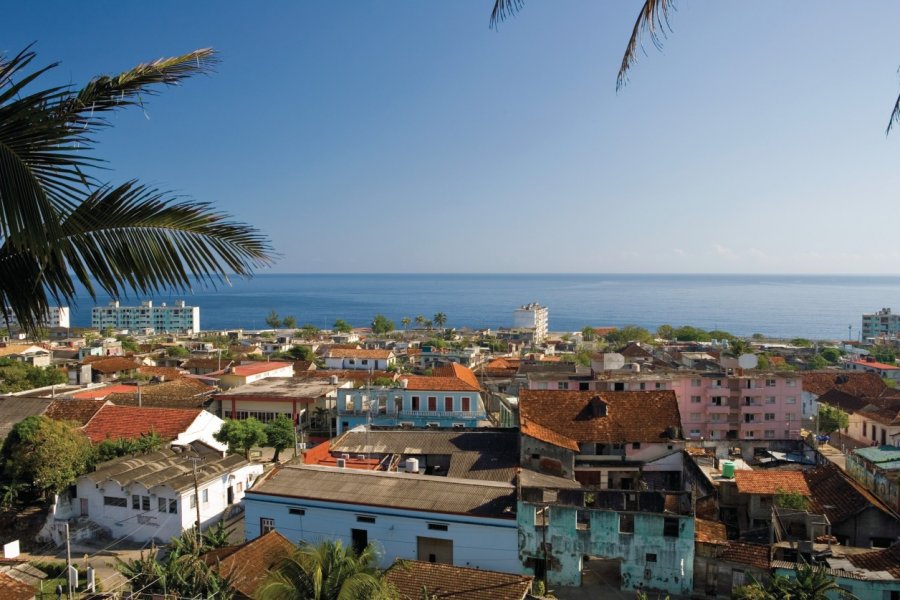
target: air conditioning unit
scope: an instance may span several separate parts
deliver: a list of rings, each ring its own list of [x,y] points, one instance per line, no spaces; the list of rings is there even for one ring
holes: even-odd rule
[[[340,468],[346,468],[346,459],[342,458],[338,458],[337,461],[337,467]]]

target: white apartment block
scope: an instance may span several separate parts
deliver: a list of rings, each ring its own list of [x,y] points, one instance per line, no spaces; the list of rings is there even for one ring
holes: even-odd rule
[[[892,313],[890,308],[883,308],[879,311],[871,314],[864,314],[862,317],[862,339],[874,338],[882,336],[893,337],[900,333],[900,314],[896,314]]]
[[[118,301],[112,301],[106,306],[92,308],[92,328],[98,329],[111,328],[115,330],[143,331],[151,329],[155,332],[186,333],[198,333],[200,329],[200,308],[196,306],[186,306],[185,301],[178,301],[172,306],[167,306],[165,302],[158,306],[154,306],[152,301],[143,301],[140,306],[121,306]]]
[[[535,343],[541,343],[548,335],[549,309],[537,303],[531,303],[522,306],[515,310],[513,314],[513,328],[534,329],[534,339]]]
[[[48,312],[45,319],[40,322],[40,326],[48,328],[70,328],[70,309],[67,307],[49,307]],[[10,326],[15,327],[19,324],[10,307],[7,307],[7,312],[10,316]]]

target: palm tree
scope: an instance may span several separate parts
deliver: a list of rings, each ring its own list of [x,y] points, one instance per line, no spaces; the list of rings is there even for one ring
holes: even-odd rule
[[[639,53],[643,48],[642,40],[644,35],[649,35],[651,42],[657,49],[661,48],[663,40],[669,30],[669,12],[674,9],[675,0],[645,0],[640,10],[624,53],[617,76],[616,87],[617,91],[626,85],[629,71],[636,61]],[[495,0],[490,19],[490,27],[496,29],[501,22],[517,13],[524,5],[524,0]],[[899,94],[892,109],[885,133],[890,133],[894,124],[900,124],[900,96]]]
[[[404,329],[405,330],[406,330],[411,322],[411,318],[405,316],[401,318],[401,324],[403,325]]]
[[[442,329],[446,323],[447,319],[445,313],[439,312],[434,315],[433,321],[438,327]]]
[[[388,600],[396,598],[396,592],[384,577],[384,572],[376,568],[377,554],[371,543],[358,554],[351,549],[345,548],[341,542],[326,540],[317,545],[304,542],[293,554],[269,575],[258,591],[258,597],[262,600]]]
[[[28,67],[37,56],[29,47],[11,58],[0,57],[0,313],[8,322],[13,314],[24,328],[34,332],[45,316],[51,303],[72,303],[76,293],[76,283],[82,283],[93,298],[99,289],[115,298],[130,290],[143,295],[166,289],[189,290],[196,278],[205,283],[226,282],[229,272],[243,277],[272,260],[268,240],[252,227],[238,223],[204,203],[184,200],[132,180],[117,184],[101,181],[94,176],[103,161],[92,155],[95,134],[109,123],[104,114],[120,108],[143,104],[144,99],[157,93],[156,85],[176,85],[191,75],[210,72],[217,59],[210,48],[141,65],[117,75],[96,77],[82,88],[65,85],[35,90],[35,82],[58,64],[33,69]]]
[[[423,315],[419,315],[415,317],[415,323],[421,328],[422,326],[423,328],[426,323],[426,319]]]

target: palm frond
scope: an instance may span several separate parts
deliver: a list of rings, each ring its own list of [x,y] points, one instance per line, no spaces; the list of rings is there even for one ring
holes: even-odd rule
[[[886,131],[886,135],[890,134],[892,128],[895,123],[900,124],[900,96],[898,96],[892,111]]]
[[[627,83],[627,73],[636,61],[638,49],[643,47],[641,41],[644,34],[649,35],[654,47],[660,49],[667,30],[670,30],[668,19],[670,9],[674,9],[674,0],[645,0],[636,21],[619,69],[616,87],[617,91]]]
[[[512,17],[522,9],[524,5],[524,0],[495,0],[490,19],[489,27],[493,29],[497,29],[500,23],[508,18]]]

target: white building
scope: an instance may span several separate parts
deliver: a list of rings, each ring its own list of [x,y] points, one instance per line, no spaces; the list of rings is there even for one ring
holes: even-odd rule
[[[202,528],[213,524],[221,518],[228,507],[241,502],[246,491],[263,471],[262,465],[250,462],[236,454],[226,455],[198,442],[191,445],[193,450],[176,446],[144,455],[124,457],[100,464],[94,472],[81,476],[76,483],[74,497],[70,490],[58,497],[53,509],[53,521],[49,534],[58,543],[65,541],[65,523],[69,522],[72,539],[89,539],[97,535],[99,529],[114,539],[124,538],[137,542],[156,540],[165,542],[193,527],[197,520],[197,500],[192,459],[200,458],[196,471],[199,494],[199,516]]]
[[[325,358],[325,369],[344,370],[356,370],[371,371],[376,370],[385,371],[396,363],[396,358],[392,350],[382,349],[330,349]]]
[[[157,332],[186,333],[198,333],[200,329],[200,308],[196,306],[187,306],[185,301],[177,301],[172,307],[163,302],[160,306],[154,306],[152,301],[142,301],[141,306],[121,306],[118,301],[111,301],[106,307],[93,307],[91,328],[98,329],[111,328],[115,330],[143,331],[150,330]]]
[[[862,315],[862,339],[876,338],[882,336],[893,337],[900,333],[900,314],[893,314],[890,308],[882,308],[879,312]]]
[[[387,567],[397,559],[412,559],[475,568],[517,573],[521,571],[518,553],[518,532],[515,511],[515,487],[510,483],[431,476],[414,473],[377,472],[353,469],[286,465],[270,475],[246,496],[245,537],[249,540],[275,529],[293,541],[341,540],[345,545],[360,549],[373,542],[380,550],[380,566]]]
[[[515,310],[513,314],[513,328],[522,329],[534,329],[534,342],[537,344],[541,343],[546,337],[548,333],[549,313],[549,309],[537,303],[532,303],[522,306]]]
[[[46,319],[40,322],[40,327],[51,328],[70,328],[70,311],[69,307],[49,307]],[[18,322],[11,308],[7,307],[7,313],[10,319],[9,323],[12,328],[18,326]]]

